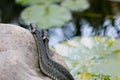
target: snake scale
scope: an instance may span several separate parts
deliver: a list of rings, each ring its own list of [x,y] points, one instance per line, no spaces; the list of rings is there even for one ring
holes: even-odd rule
[[[38,50],[39,56],[39,63],[40,69],[42,72],[44,74],[49,77],[53,80],[74,80],[74,79],[67,69],[65,68],[60,64],[52,60],[50,56],[49,45],[48,46],[49,41],[47,31],[42,29],[37,29],[35,25],[36,24],[30,24],[30,27],[31,31],[35,38]]]

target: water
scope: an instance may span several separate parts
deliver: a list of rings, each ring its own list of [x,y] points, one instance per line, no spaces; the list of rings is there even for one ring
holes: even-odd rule
[[[67,40],[71,39],[76,36],[84,37],[97,36],[103,36],[115,38],[120,38],[120,5],[119,7],[120,3],[118,0],[117,2],[114,0],[115,1],[103,0],[88,0],[90,7],[87,9],[82,11],[82,12],[78,10],[79,11],[70,11],[72,16],[73,17],[71,21],[67,23],[63,26],[58,28],[53,28],[49,29],[50,43],[52,45],[54,45],[65,40]],[[25,8],[25,6],[17,5],[15,4],[14,0],[11,1],[11,4],[9,3],[6,4],[10,4],[8,6],[4,3],[8,1],[7,0],[3,0],[5,1],[2,5],[1,11],[3,11],[2,17],[1,15],[3,21],[0,22],[7,23],[18,24],[19,26],[19,21],[17,20],[20,16],[19,15],[21,11]],[[11,13],[7,15],[7,13],[7,12],[11,12]],[[12,10],[13,11],[8,11],[8,10]],[[5,11],[6,11],[7,11],[6,14]],[[3,15],[5,13],[6,15]],[[13,9],[8,9],[11,8]]]

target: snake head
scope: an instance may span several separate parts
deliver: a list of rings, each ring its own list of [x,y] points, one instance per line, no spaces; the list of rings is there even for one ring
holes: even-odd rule
[[[43,37],[43,41],[45,39],[48,39],[48,31],[46,30],[42,30]]]
[[[31,23],[30,26],[30,28],[29,28],[31,32],[31,33],[35,33],[35,32],[37,29],[35,24]]]

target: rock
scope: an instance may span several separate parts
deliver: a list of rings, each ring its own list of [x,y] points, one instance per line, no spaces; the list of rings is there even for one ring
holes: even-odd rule
[[[0,24],[0,80],[51,80],[51,79],[41,73],[39,68],[38,59],[38,55],[36,46],[34,38],[31,33],[27,30],[18,26],[13,25],[9,24]],[[53,59],[61,64],[63,64],[66,68],[66,66],[60,55],[56,54],[53,50],[54,54],[52,54],[52,56]]]

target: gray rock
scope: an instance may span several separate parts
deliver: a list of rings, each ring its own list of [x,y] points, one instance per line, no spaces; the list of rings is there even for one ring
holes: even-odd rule
[[[47,77],[40,72],[38,61],[38,55],[36,46],[34,38],[31,33],[27,30],[18,26],[13,25],[9,24],[0,24],[0,80],[51,80],[51,79]],[[60,55],[56,54],[52,54],[52,58],[56,61],[66,66]],[[52,51],[52,52],[56,53],[53,51]]]

